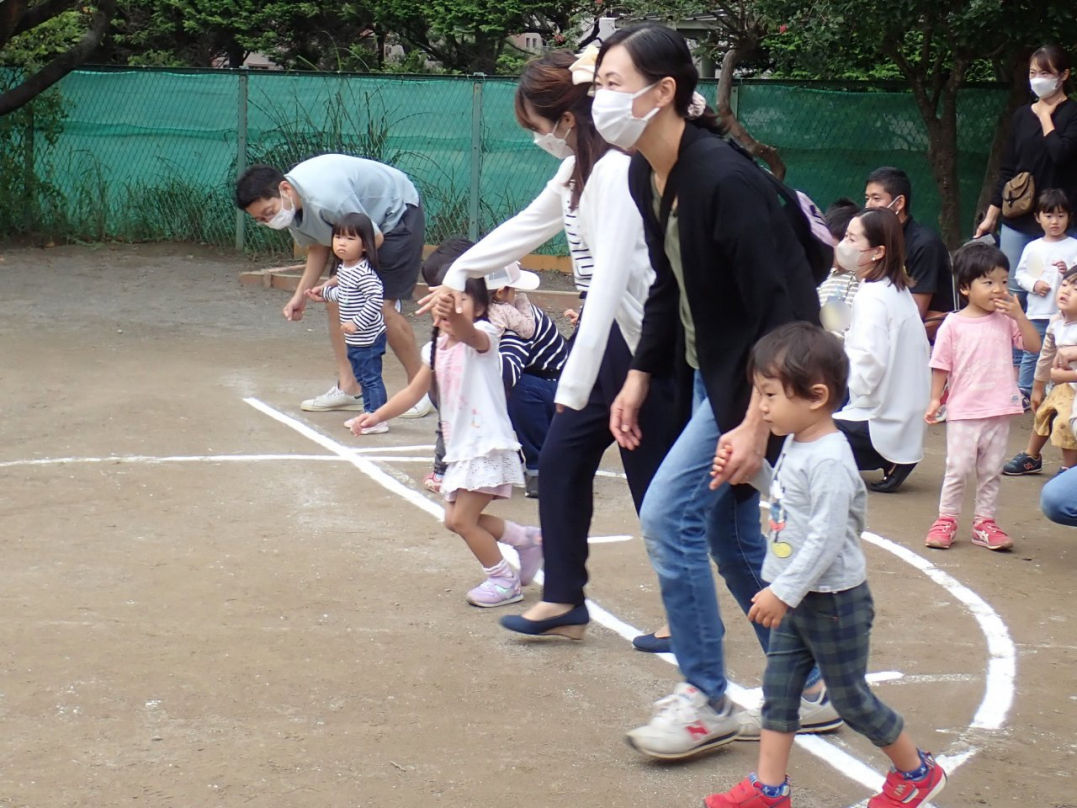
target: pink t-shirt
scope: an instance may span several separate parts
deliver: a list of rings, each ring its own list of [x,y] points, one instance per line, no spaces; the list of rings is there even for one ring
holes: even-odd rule
[[[986,316],[973,318],[954,313],[948,315],[939,329],[930,361],[930,368],[948,371],[949,396],[946,402],[946,420],[968,420],[1023,413],[1022,400],[1014,375],[1012,347],[1023,349],[1023,342],[1016,322],[1002,313],[994,312]]]

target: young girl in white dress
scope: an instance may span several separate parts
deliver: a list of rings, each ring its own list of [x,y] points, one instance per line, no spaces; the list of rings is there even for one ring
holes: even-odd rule
[[[524,479],[519,453],[520,448],[509,420],[498,351],[499,332],[487,319],[489,297],[483,278],[469,279],[462,294],[442,297],[434,309],[434,333],[428,356],[431,365],[423,367],[407,387],[374,412],[359,416],[351,429],[358,435],[367,427],[399,416],[437,386],[442,430],[445,440],[447,469],[440,489],[446,501],[445,527],[461,536],[482,566],[487,579],[467,593],[467,602],[480,607],[501,606],[522,601],[521,585],[530,584],[542,563],[541,533],[537,527],[527,527],[483,513],[492,500],[511,497],[512,486],[523,487]],[[499,541],[515,548],[520,556],[519,575],[509,566],[498,546]]]

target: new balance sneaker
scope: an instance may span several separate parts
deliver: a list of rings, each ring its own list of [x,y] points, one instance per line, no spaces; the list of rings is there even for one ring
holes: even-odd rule
[[[764,793],[762,784],[758,782],[757,776],[753,773],[735,786],[728,792],[708,796],[703,800],[704,808],[787,808],[791,805],[790,798],[790,788],[787,780],[781,787],[781,793],[775,797],[771,797]]]
[[[363,401],[361,395],[353,396],[341,390],[335,383],[331,388],[324,393],[311,399],[305,400],[301,403],[301,409],[305,411],[363,411]]]
[[[1042,456],[1038,457],[1034,457],[1023,451],[1017,454],[1003,467],[1002,474],[1006,476],[1021,476],[1040,473],[1042,471],[1043,463]]]
[[[415,419],[424,417],[434,412],[435,408],[428,395],[424,395],[417,404],[400,415],[399,417],[405,419]]]
[[[706,696],[694,686],[683,682],[676,686],[673,693],[657,701],[650,723],[627,732],[626,740],[630,746],[647,755],[661,759],[681,759],[718,748],[735,740],[741,729],[739,716],[732,701],[726,696],[721,713],[712,708]]]
[[[1012,540],[996,523],[993,519],[977,517],[973,522],[972,543],[995,551],[1011,549],[1014,545]]]
[[[925,546],[936,549],[950,549],[957,531],[957,522],[954,518],[947,516],[940,516],[933,524],[926,535]]]
[[[867,808],[916,808],[932,799],[942,792],[947,782],[945,772],[935,761],[930,753],[921,753],[928,768],[927,774],[921,780],[910,780],[902,773],[892,770],[887,776],[881,792],[870,799]]]
[[[516,574],[509,576],[490,577],[469,591],[466,596],[467,602],[477,607],[488,608],[502,606],[520,602],[523,598],[520,581]]]
[[[799,711],[800,725],[799,734],[816,734],[829,732],[837,729],[844,723],[824,688],[818,701],[812,701],[802,697]],[[761,708],[746,709],[740,713],[741,729],[737,741],[759,741],[761,734]]]
[[[432,471],[423,478],[423,486],[428,490],[435,493],[440,493],[444,475],[440,473]]]

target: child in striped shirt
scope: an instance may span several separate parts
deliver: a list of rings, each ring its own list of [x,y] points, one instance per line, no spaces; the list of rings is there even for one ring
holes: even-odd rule
[[[364,410],[371,414],[388,401],[382,375],[382,357],[386,352],[387,334],[382,312],[383,286],[377,273],[378,265],[373,222],[366,215],[352,212],[342,217],[334,226],[332,232],[332,249],[337,263],[335,275],[325,284],[308,290],[307,297],[316,302],[336,301],[339,306],[342,330],[344,334],[348,357],[356,377],[362,388]],[[388,422],[380,422],[363,428],[360,434],[375,434],[388,432]]]

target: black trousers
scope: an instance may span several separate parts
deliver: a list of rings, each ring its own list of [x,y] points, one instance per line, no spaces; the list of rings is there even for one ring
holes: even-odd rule
[[[840,432],[846,436],[854,455],[858,470],[865,471],[870,471],[890,468],[893,464],[878,453],[872,443],[870,435],[868,421],[850,421],[842,419],[835,419],[834,423]]]
[[[615,440],[609,429],[610,407],[623,386],[633,358],[618,328],[614,325],[589,402],[581,411],[567,410],[555,414],[541,452],[539,464],[542,489],[539,504],[544,553],[544,601],[558,603],[582,604],[587,581],[588,535],[593,514],[593,481],[604,453]],[[680,431],[673,415],[673,380],[653,378],[648,397],[638,416],[643,438],[640,446],[631,451],[621,449],[621,457],[637,514],[651,480]]]

